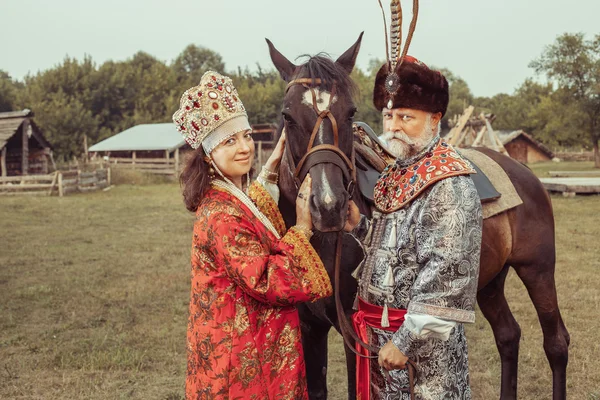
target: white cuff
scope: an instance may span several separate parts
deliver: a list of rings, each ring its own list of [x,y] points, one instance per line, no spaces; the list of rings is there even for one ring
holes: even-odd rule
[[[440,318],[424,314],[412,313],[407,313],[404,320],[403,326],[409,330],[414,334],[422,338],[435,338],[443,340],[448,340],[450,334],[453,328],[457,325],[456,321],[445,320]]]

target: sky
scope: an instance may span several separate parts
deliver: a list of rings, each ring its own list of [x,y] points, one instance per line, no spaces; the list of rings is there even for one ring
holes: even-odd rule
[[[98,64],[108,60],[125,60],[141,50],[169,63],[190,43],[213,49],[222,56],[227,70],[247,67],[254,70],[258,62],[262,68],[273,68],[264,38],[269,38],[281,52],[291,60],[302,54],[314,54],[324,51],[336,58],[352,45],[361,32],[365,31],[357,65],[366,71],[371,59],[385,59],[385,40],[381,12],[377,0],[190,0],[184,1],[130,0],[0,0],[0,68],[16,79],[51,68],[68,56],[81,59],[87,54]],[[492,96],[498,93],[512,93],[527,77],[535,77],[535,72],[527,66],[563,33],[583,32],[589,39],[600,33],[600,0],[421,0],[418,24],[409,53],[431,66],[447,68],[465,80],[475,96]],[[402,0],[405,18],[405,35],[411,14],[412,0]],[[389,20],[389,0],[382,0]]]

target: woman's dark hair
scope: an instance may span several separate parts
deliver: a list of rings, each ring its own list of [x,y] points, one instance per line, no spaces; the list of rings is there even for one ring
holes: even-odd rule
[[[198,149],[191,153],[186,162],[186,164],[179,178],[183,190],[184,204],[189,211],[196,212],[203,196],[210,187],[210,183],[211,179],[209,175],[210,164],[205,161],[206,155],[201,145]],[[250,168],[250,177],[254,176],[254,168]],[[248,182],[243,178],[243,181],[247,186]],[[214,179],[220,179],[218,174]]]
[[[206,154],[201,146],[193,152],[187,160],[179,179],[183,189],[184,202],[187,209],[193,212],[197,211],[200,201],[210,186],[209,170],[210,166],[205,160]]]

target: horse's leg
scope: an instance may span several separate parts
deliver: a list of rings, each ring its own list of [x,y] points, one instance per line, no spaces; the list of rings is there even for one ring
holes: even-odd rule
[[[323,400],[327,399],[327,378],[328,346],[328,335],[331,325],[326,325],[312,317],[311,311],[307,309],[303,310],[306,306],[301,304],[298,309],[302,315],[301,322],[301,328],[302,340],[306,370],[308,392],[310,400]]]
[[[498,351],[499,351],[501,362],[501,388],[500,397],[502,400],[517,399],[517,383],[518,363],[519,343],[521,332],[519,325],[512,315],[504,294],[504,284],[509,269],[509,265],[505,265],[502,271],[483,288],[479,290],[477,297],[479,306],[483,314],[490,324],[493,331]]]
[[[344,343],[344,347],[346,359],[347,376],[348,394],[348,400],[355,400],[356,398],[356,356]]]
[[[525,265],[515,265],[514,268],[526,287],[537,312],[544,338],[544,349],[552,371],[553,379],[553,400],[561,400],[566,399],[566,371],[568,360],[568,347],[571,339],[559,312],[554,276],[554,257],[545,256],[538,259],[535,264]]]

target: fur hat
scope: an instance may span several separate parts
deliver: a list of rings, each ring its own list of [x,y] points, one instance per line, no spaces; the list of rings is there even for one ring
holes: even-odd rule
[[[377,73],[374,87],[373,100],[375,107],[380,111],[385,107],[389,109],[396,108],[410,108],[435,113],[440,112],[443,116],[447,109],[449,98],[448,82],[441,72],[430,69],[422,62],[411,56],[405,56],[402,62],[395,66],[394,71],[390,72],[390,63],[385,63]]]
[[[180,107],[173,115],[173,120],[179,132],[183,135],[185,140],[192,148],[196,149],[201,145],[208,156],[214,148],[228,138],[238,132],[251,129],[246,111],[230,78],[209,70],[202,77],[199,85],[186,90],[180,99]]]

